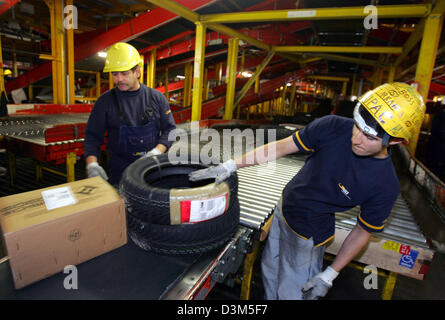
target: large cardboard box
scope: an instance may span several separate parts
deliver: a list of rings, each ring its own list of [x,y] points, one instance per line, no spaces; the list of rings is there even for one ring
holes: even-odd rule
[[[125,209],[123,201],[114,188],[101,178],[95,177],[47,188],[0,198],[0,223],[16,290],[27,285],[62,271],[67,265],[75,265],[83,262],[126,244],[127,238]]]

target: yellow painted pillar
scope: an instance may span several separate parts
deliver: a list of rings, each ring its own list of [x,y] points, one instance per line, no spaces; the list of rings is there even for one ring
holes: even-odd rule
[[[286,112],[286,105],[285,100],[286,102],[287,85],[285,83],[282,89],[280,97],[279,112],[282,115],[287,115]]]
[[[221,62],[216,65],[216,75],[217,85],[221,84],[222,78],[223,63]]]
[[[0,70],[0,95],[1,93],[1,92],[5,91],[4,80],[4,69],[3,64],[2,51],[1,38],[1,34],[0,36]]]
[[[202,98],[203,100],[207,100],[208,98],[208,68],[206,67],[204,67],[204,71],[203,88],[203,94]]]
[[[34,99],[33,90],[33,85],[29,85],[28,88],[28,98],[29,100],[33,100]],[[75,102],[70,102],[73,103]]]
[[[100,72],[96,72],[96,98],[99,98],[101,89],[101,74]]]
[[[227,88],[226,91],[226,99],[224,119],[227,120],[231,120],[233,117],[233,107],[235,95],[235,88],[237,68],[237,62],[239,42],[239,38],[229,38],[228,59],[227,63],[228,69],[226,75]]]
[[[66,90],[65,85],[65,55],[64,48],[65,44],[64,35],[62,2],[54,0],[44,0],[49,9],[51,26],[50,30],[51,36],[51,55],[40,55],[40,58],[47,59],[52,61],[52,71],[53,93],[53,102],[59,104],[64,104],[66,100],[65,93]]]
[[[347,93],[347,86],[348,82],[346,81],[343,82],[342,90],[342,94],[344,97]]]
[[[66,39],[67,55],[68,83],[69,92],[68,93],[69,103],[75,104],[75,72],[74,67],[75,69],[74,56],[74,28],[72,27],[66,30]],[[73,0],[66,0],[66,5],[73,5]],[[31,100],[31,97],[28,98]],[[73,23],[74,25],[74,20]]]
[[[443,23],[443,17],[442,12],[434,13],[434,10],[426,19],[417,65],[415,80],[418,84],[420,93],[426,102],[428,95],[430,84],[435,63],[438,46],[440,39]],[[418,131],[410,140],[409,146],[408,148],[412,155],[415,155],[419,135],[421,127]],[[430,119],[427,115],[424,120],[424,125],[425,123],[428,127]]]
[[[202,105],[204,69],[205,59],[205,53],[206,27],[202,23],[198,22],[196,24],[195,56],[194,61],[193,83],[192,116],[191,121],[197,121],[201,120],[201,111]]]
[[[154,89],[155,85],[156,65],[156,48],[151,50],[150,59],[147,75],[147,86]]]
[[[290,110],[290,114],[291,116],[295,114],[295,103],[296,85],[297,81],[294,81],[291,92],[289,108]]]
[[[191,94],[192,76],[193,68],[191,63],[190,62],[185,64],[185,69],[184,74],[185,78],[184,83],[183,102],[183,107],[186,107],[190,105],[191,100],[190,96]]]
[[[396,66],[393,64],[391,64],[389,69],[388,76],[388,83],[390,83],[394,82]]]
[[[57,91],[57,99],[56,103],[62,104],[66,104],[66,94],[65,61],[65,42],[63,20],[63,10],[62,1],[57,1],[53,1],[54,6],[55,22],[55,34],[51,34],[51,37],[55,36],[55,61],[57,73],[56,76],[56,80],[58,88]]]
[[[144,83],[144,63],[142,63],[140,74],[140,83]],[[141,55],[142,62],[143,61],[145,61],[144,55]],[[147,71],[148,73],[148,68]]]

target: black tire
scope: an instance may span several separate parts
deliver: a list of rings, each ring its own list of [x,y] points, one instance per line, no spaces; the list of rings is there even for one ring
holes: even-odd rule
[[[154,224],[167,225],[171,225],[170,216],[170,188],[196,188],[204,186],[214,182],[214,178],[195,182],[189,181],[188,174],[193,171],[199,169],[207,168],[208,166],[201,164],[193,164],[190,157],[183,164],[170,164],[167,153],[157,156],[143,159],[139,159],[126,168],[123,174],[120,184],[120,193],[125,201],[127,212],[140,220]],[[230,193],[230,202],[227,207],[232,206],[237,197],[238,185],[238,179],[235,172],[224,182],[228,182]]]
[[[171,225],[159,225],[143,221],[135,217],[131,214],[127,215],[127,226],[129,237],[137,246],[147,251],[151,251],[156,253],[170,255],[183,255],[203,253],[221,246],[229,241],[238,227],[240,211],[238,199],[236,197],[233,205],[222,215],[210,220],[203,222],[191,224]]]

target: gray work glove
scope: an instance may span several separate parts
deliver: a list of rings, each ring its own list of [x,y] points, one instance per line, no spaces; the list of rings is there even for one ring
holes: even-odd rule
[[[237,171],[237,165],[233,160],[229,160],[225,162],[216,166],[204,169],[199,170],[189,173],[189,181],[196,181],[208,179],[215,178],[215,183],[218,184],[228,178],[231,174],[231,173]]]
[[[99,176],[103,178],[104,180],[108,180],[108,177],[104,169],[96,162],[91,162],[87,167],[87,174],[88,178]]]
[[[157,148],[153,148],[153,149],[143,154],[140,158],[146,158],[161,154],[161,150],[160,152]]]
[[[315,300],[321,297],[324,297],[332,286],[332,281],[338,276],[338,272],[331,267],[327,267],[326,270],[316,275],[310,280],[303,285],[302,290],[302,300]]]

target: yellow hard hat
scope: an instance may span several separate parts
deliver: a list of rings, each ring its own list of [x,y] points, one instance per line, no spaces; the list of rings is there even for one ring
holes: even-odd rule
[[[10,69],[5,69],[3,73],[3,75],[11,75],[12,73]]]
[[[134,47],[126,43],[119,42],[114,44],[108,48],[107,52],[107,56],[105,60],[105,66],[102,72],[120,72],[127,71],[131,69],[137,65],[143,66],[143,62],[139,53]]]
[[[359,102],[354,112],[354,119],[356,122],[366,122],[360,114],[359,109],[360,105],[362,105],[386,133],[391,137],[402,138],[408,142],[421,126],[425,111],[425,105],[422,97],[415,88],[405,83],[395,82],[397,83],[387,83],[369,91],[359,98]],[[371,135],[379,136],[376,131]],[[372,128],[366,128],[367,130]]]

